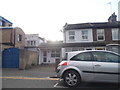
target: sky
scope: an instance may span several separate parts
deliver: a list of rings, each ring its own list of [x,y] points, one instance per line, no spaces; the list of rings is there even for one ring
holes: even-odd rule
[[[63,33],[60,31],[63,30],[63,25],[64,27],[65,23],[72,24],[80,23],[95,22],[107,22],[108,19],[110,15],[114,12],[118,15],[118,3],[120,0],[0,0],[0,15],[12,22],[14,27],[20,27],[25,33],[26,34],[39,34],[39,36],[48,40],[51,40],[56,41],[63,40]],[[111,2],[111,4],[107,4],[110,2]]]

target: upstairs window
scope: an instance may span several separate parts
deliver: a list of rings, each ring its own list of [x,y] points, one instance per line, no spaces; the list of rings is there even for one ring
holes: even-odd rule
[[[69,40],[75,40],[75,31],[69,31]]]
[[[119,28],[116,28],[112,29],[112,40],[120,40],[120,29]]]
[[[83,30],[81,31],[82,39],[83,40],[88,40],[88,30]]]
[[[19,34],[18,37],[18,41],[22,41],[22,35]]]
[[[105,39],[104,33],[104,29],[98,29],[97,32],[97,40],[100,41],[104,41]]]

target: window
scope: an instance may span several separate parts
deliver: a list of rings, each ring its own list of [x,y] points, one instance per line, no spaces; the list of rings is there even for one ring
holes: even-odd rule
[[[106,53],[105,57],[106,55],[106,62],[110,62],[119,63],[120,61],[120,57],[114,54],[110,53]]]
[[[98,29],[97,32],[97,40],[100,41],[104,41],[105,39],[104,33],[104,29]]]
[[[44,51],[43,54],[43,56],[47,56],[47,51]]]
[[[81,31],[82,39],[83,40],[88,40],[88,30],[83,30]]]
[[[51,57],[60,57],[60,51],[51,51]]]
[[[29,46],[30,45],[30,41],[27,41],[27,45]]]
[[[31,47],[33,45],[33,41],[31,41]]]
[[[92,48],[87,48],[84,50],[92,50]]]
[[[0,19],[0,26],[2,26],[2,21]]]
[[[120,29],[116,28],[112,29],[112,40],[120,40]]]
[[[47,57],[43,58],[43,62],[47,62],[47,58],[45,58]]]
[[[77,55],[70,59],[73,61],[92,61],[90,53],[81,53]]]
[[[120,56],[115,55],[115,54],[103,52],[92,52],[94,57],[94,60],[100,62],[116,62],[114,63],[120,62]]]
[[[22,35],[19,34],[18,37],[18,41],[22,41]]]
[[[75,40],[75,31],[69,31],[69,40]]]
[[[34,45],[36,45],[36,41],[34,41]]]
[[[103,47],[99,47],[95,48],[95,50],[105,50],[105,48]]]

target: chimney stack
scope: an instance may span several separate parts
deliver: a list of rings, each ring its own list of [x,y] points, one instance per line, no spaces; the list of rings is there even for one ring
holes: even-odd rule
[[[117,15],[115,15],[115,11],[108,19],[108,22],[116,22],[117,21],[116,17],[117,19]]]

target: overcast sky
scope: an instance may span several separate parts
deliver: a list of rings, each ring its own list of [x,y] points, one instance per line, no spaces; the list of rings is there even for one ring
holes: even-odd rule
[[[111,15],[111,11],[116,13],[117,16],[118,14],[118,1],[120,1],[120,0],[1,0],[0,3],[0,15],[12,22],[14,27],[18,27],[22,28],[25,33],[28,34],[39,34],[39,36],[47,39],[48,40],[61,40],[63,39],[63,35],[62,32],[59,31],[62,30],[65,23],[72,24],[78,23],[95,22],[107,22],[108,17]],[[109,2],[111,2],[112,10],[111,8]]]

